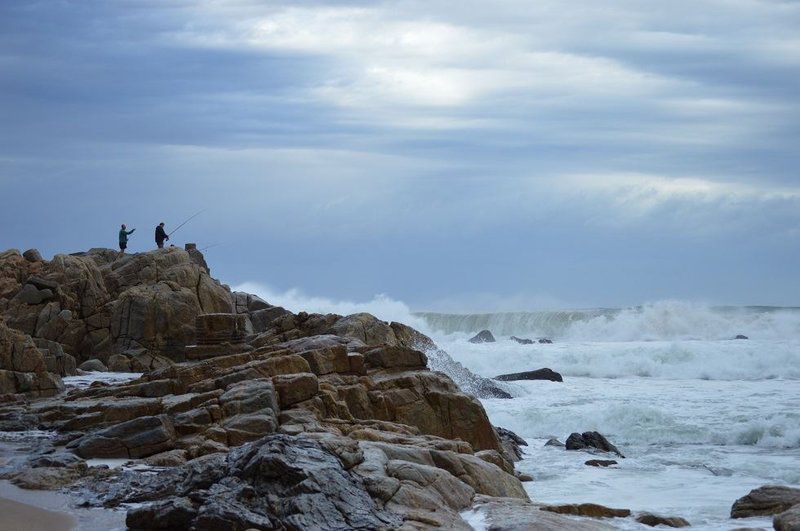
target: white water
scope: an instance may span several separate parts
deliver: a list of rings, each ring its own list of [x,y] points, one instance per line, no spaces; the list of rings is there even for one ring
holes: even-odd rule
[[[564,384],[542,381],[514,383],[515,399],[482,401],[493,423],[513,430],[529,441],[528,453],[518,467],[537,479],[525,485],[533,500],[550,503],[590,502],[687,518],[695,529],[726,530],[738,527],[771,527],[770,519],[729,520],[731,503],[754,488],[769,483],[800,487],[800,314],[799,308],[720,308],[700,304],[668,301],[624,309],[458,315],[412,313],[405,304],[381,296],[364,303],[305,298],[295,290],[284,294],[261,290],[264,299],[292,310],[345,313],[368,311],[383,319],[408,323],[429,335],[455,359],[482,376],[550,367],[564,375]],[[551,435],[563,440],[573,431],[600,430],[627,455],[616,468],[602,469],[584,465],[590,454],[542,446]],[[492,330],[499,342],[473,345],[466,340],[482,329]],[[523,345],[507,340],[509,336],[553,338],[554,344]],[[629,519],[612,521],[625,529],[650,529]],[[478,512],[465,513],[478,529],[484,525]],[[741,333],[750,340],[730,340]]]

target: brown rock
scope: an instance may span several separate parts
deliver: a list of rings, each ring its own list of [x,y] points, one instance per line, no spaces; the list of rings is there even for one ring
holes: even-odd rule
[[[636,518],[637,522],[653,527],[661,525],[668,527],[678,528],[683,527],[689,527],[691,524],[683,518],[679,517],[665,517],[656,515],[649,513],[641,513]]]
[[[794,506],[788,510],[777,515],[773,519],[773,526],[776,531],[800,531],[800,504]]]
[[[541,506],[541,510],[553,512],[560,514],[568,514],[587,517],[600,518],[627,517],[631,515],[631,511],[627,509],[619,509],[611,508],[596,504],[588,503],[580,504],[552,505]]]
[[[774,486],[770,485],[751,490],[747,495],[737,500],[733,505],[731,511],[731,518],[745,518],[757,516],[768,516],[777,514],[785,511],[796,505],[800,504],[800,489],[782,486]]]
[[[618,464],[618,462],[614,460],[599,460],[596,459],[592,460],[587,460],[584,464],[588,466],[601,467],[609,467]]]
[[[279,404],[281,408],[288,407],[292,405],[309,399],[315,396],[319,391],[319,383],[317,377],[312,373],[301,373],[299,374],[282,375],[273,377],[273,383],[279,398]]]

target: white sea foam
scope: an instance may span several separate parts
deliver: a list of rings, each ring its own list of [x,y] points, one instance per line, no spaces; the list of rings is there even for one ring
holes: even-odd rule
[[[605,341],[698,340],[730,339],[741,334],[754,339],[800,339],[800,309],[771,307],[717,307],[704,304],[680,301],[661,301],[637,307],[620,309],[569,310],[480,314],[454,314],[422,313],[416,314],[425,320],[428,329],[438,334],[472,334],[486,328],[501,337],[516,335],[544,336],[562,340]]]
[[[496,343],[474,344],[468,342],[466,334],[433,337],[438,344],[469,369],[483,376],[492,377],[500,373],[519,372],[548,367],[566,376],[581,376],[607,378],[642,377],[665,379],[746,380],[779,379],[800,379],[800,340],[699,341],[571,342],[558,342],[548,345],[521,345],[509,340],[500,340]]]

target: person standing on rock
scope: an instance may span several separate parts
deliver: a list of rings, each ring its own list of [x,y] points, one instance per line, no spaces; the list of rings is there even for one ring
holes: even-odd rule
[[[166,233],[164,227],[166,223],[162,222],[155,228],[155,240],[158,248],[160,249],[164,247],[164,241],[169,240],[169,236]]]
[[[128,240],[128,236],[133,233],[136,229],[134,228],[129,231],[126,230],[126,225],[122,223],[119,233],[119,238],[120,256],[124,255]]]

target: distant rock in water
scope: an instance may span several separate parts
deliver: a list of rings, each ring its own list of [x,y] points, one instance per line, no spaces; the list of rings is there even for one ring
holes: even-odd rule
[[[540,344],[551,344],[554,342],[550,339],[546,338],[540,338],[534,341],[534,340],[526,338],[520,338],[516,336],[511,336],[510,339],[520,344],[527,345],[534,344],[538,342]]]
[[[692,525],[685,519],[680,517],[665,517],[645,512],[640,514],[636,517],[636,521],[643,524],[651,527],[655,527],[661,525],[674,528],[689,527]]]
[[[749,338],[748,336],[740,334],[739,334],[734,337],[735,340],[748,340]]]
[[[474,338],[469,339],[469,342],[478,344],[479,343],[491,343],[496,342],[496,340],[492,333],[488,330],[483,330],[473,337]]]
[[[594,431],[592,432],[584,432],[583,434],[573,433],[569,436],[566,442],[566,450],[583,450],[596,449],[605,452],[614,453],[624,459],[624,455],[599,432]]]
[[[618,464],[618,462],[614,460],[602,460],[595,459],[591,460],[587,460],[584,464],[588,466],[601,467],[607,467]]]
[[[547,380],[557,382],[563,382],[562,376],[558,373],[548,368],[537,369],[539,370],[499,375],[495,377],[496,380],[505,381],[534,380]]]
[[[550,438],[544,445],[544,446],[548,446],[561,447],[561,448],[565,447],[565,444],[555,438]]]

